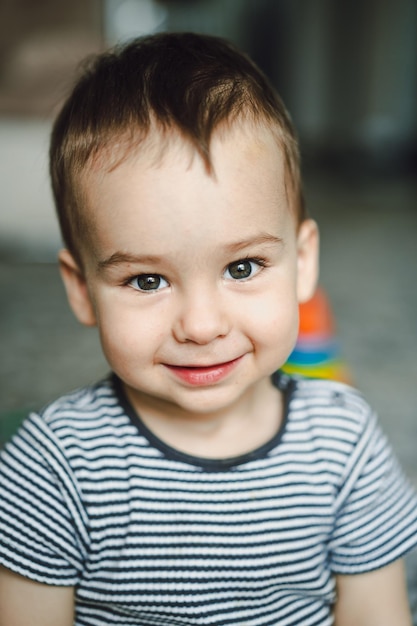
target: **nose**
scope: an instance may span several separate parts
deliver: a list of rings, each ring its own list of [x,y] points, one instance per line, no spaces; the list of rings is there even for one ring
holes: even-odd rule
[[[190,342],[202,345],[207,344],[218,338],[226,336],[230,330],[229,320],[226,304],[217,290],[212,290],[201,288],[192,289],[188,294],[182,296],[181,301],[179,305],[177,317],[173,326],[173,333],[176,340],[181,343]]]

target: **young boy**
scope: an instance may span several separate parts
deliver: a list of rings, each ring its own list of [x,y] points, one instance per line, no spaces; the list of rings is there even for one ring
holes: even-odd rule
[[[359,394],[341,383],[296,379],[275,372],[283,365],[297,340],[298,305],[311,297],[317,281],[318,227],[304,212],[295,135],[283,104],[260,71],[243,55],[220,39],[192,34],[160,34],[129,43],[125,48],[99,57],[77,84],[54,125],[51,147],[51,168],[54,193],[66,249],[58,257],[71,308],[81,323],[98,326],[103,349],[112,371],[108,379],[65,396],[29,418],[2,453],[0,484],[0,626],[206,625],[299,626],[406,626],[411,624],[401,557],[417,544],[417,502],[369,408]]]

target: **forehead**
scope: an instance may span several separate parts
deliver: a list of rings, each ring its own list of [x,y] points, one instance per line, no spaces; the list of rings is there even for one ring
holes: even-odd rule
[[[275,122],[268,122],[260,120],[251,120],[243,115],[231,122],[226,121],[217,126],[210,135],[207,150],[205,146],[205,140],[190,136],[184,133],[176,126],[163,126],[158,121],[152,120],[149,129],[132,127],[108,137],[103,144],[89,159],[81,176],[83,178],[88,177],[92,174],[102,176],[111,172],[126,162],[139,163],[150,168],[162,165],[167,157],[180,155],[189,159],[200,158],[205,164],[210,173],[213,156],[213,149],[222,147],[230,137],[237,144],[254,145],[269,144],[273,152],[278,151],[280,158],[283,154],[281,130]]]
[[[193,145],[176,131],[167,132],[153,131],[137,145],[131,144],[130,150],[121,153],[122,143],[108,159],[103,153],[83,176],[83,192],[90,231],[96,240],[104,229],[116,231],[118,221],[123,220],[137,230],[140,221],[144,229],[151,218],[154,226],[159,219],[175,227],[181,224],[189,230],[219,228],[219,217],[226,224],[233,225],[233,221],[248,222],[258,219],[270,209],[275,220],[283,211],[289,212],[285,186],[284,158],[277,139],[268,127],[257,125],[241,123],[215,130],[210,145],[211,169]],[[207,220],[207,214],[213,218]]]

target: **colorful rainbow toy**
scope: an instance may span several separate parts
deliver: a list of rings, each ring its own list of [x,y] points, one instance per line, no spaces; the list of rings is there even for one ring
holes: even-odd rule
[[[312,299],[305,303],[301,304],[299,308],[300,318],[299,334],[295,348],[282,368],[283,372],[309,377],[336,380],[351,384],[351,378],[348,368],[341,356],[340,348],[336,334],[334,318],[328,297],[322,287],[318,287]]]

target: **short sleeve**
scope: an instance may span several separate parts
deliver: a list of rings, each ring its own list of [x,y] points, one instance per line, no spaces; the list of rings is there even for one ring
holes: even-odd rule
[[[417,501],[415,492],[403,473],[384,435],[379,427],[375,416],[371,414],[368,418],[354,449],[345,473],[343,484],[336,501],[335,524],[330,545],[330,567],[336,574],[356,574],[378,569],[403,556],[417,545]]]
[[[42,583],[69,586],[76,584],[79,579],[88,549],[87,518],[82,506],[79,492],[64,452],[53,434],[39,416],[33,414],[26,421],[17,434],[2,451],[0,457],[0,564],[21,575]]]

